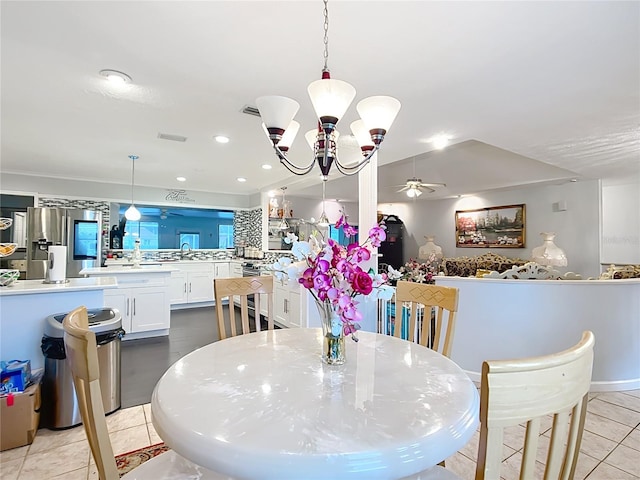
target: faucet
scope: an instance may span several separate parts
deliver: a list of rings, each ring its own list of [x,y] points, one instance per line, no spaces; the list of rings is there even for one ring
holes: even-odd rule
[[[180,254],[181,258],[185,258],[185,256],[188,256],[190,259],[191,248],[190,244],[187,242],[183,242],[180,248]],[[185,255],[185,251],[183,249],[185,246],[185,244],[187,248],[187,252]]]

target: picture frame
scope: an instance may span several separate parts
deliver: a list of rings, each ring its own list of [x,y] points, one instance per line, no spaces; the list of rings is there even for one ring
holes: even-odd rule
[[[526,228],[525,204],[487,207],[470,210],[455,211],[456,248],[525,248]]]

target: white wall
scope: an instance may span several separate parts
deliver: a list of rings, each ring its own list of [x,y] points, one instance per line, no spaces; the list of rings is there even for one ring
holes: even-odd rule
[[[563,271],[573,271],[586,277],[600,274],[599,249],[599,181],[592,180],[561,185],[524,188],[453,199],[409,202],[400,204],[381,204],[378,209],[384,213],[395,213],[405,224],[404,259],[417,258],[419,246],[425,243],[424,236],[430,234],[436,236],[435,243],[442,247],[445,257],[472,256],[491,251],[508,257],[531,258],[531,250],[543,243],[539,232],[556,232],[555,243],[566,252],[569,264]],[[525,248],[518,249],[508,248],[455,248],[455,211],[484,207],[519,204],[526,204],[526,229]],[[567,207],[566,211],[557,211],[553,204],[565,200]]]
[[[54,178],[3,173],[0,178],[0,190],[7,191],[36,192],[40,195],[61,196],[65,198],[72,198],[95,199],[116,202],[131,203],[131,185],[114,184],[77,180],[70,180]],[[251,197],[247,195],[226,194],[185,190],[189,201],[183,202],[177,202],[166,199],[170,189],[136,186],[134,190],[134,199],[136,204],[173,205],[210,208],[233,209],[246,209],[250,208]]]
[[[635,178],[630,178],[614,180],[602,180],[602,226],[601,263],[606,264],[616,263],[621,264],[640,264],[640,174]]]

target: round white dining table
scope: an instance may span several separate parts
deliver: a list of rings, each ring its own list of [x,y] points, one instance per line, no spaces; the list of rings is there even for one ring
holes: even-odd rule
[[[465,373],[451,360],[425,347],[395,337],[358,331],[359,343],[347,338],[346,364],[331,367],[321,362],[322,329],[299,328],[265,331],[237,336],[210,344],[187,355],[171,366],[159,381],[153,393],[151,405],[153,425],[162,439],[179,454],[197,464],[234,478],[267,480],[362,479],[397,479],[428,469],[459,450],[470,440],[478,424],[479,399],[477,389]]]

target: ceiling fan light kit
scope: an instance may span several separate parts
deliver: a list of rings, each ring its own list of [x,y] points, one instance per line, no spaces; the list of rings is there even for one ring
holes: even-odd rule
[[[357,173],[367,164],[379,147],[400,110],[401,104],[396,98],[385,96],[372,96],[362,100],[355,106],[362,119],[351,124],[351,128],[364,157],[354,165],[347,165],[340,162],[337,149],[338,132],[335,127],[349,107],[356,94],[355,88],[347,82],[331,78],[328,66],[328,0],[324,0],[324,65],[321,79],[311,83],[307,89],[318,120],[318,127],[308,132],[305,136],[313,151],[314,155],[310,163],[303,166],[296,165],[288,160],[287,153],[300,127],[293,119],[300,106],[295,100],[281,96],[262,96],[255,101],[263,121],[263,128],[272,144],[279,161],[291,172],[296,175],[305,175],[311,171],[316,162],[326,182],[333,163],[343,175],[352,175]]]

